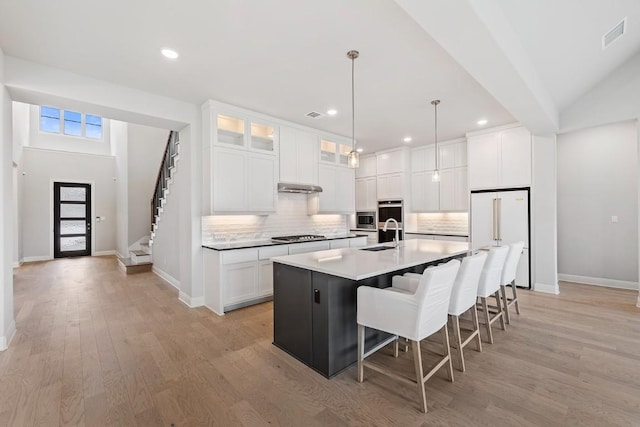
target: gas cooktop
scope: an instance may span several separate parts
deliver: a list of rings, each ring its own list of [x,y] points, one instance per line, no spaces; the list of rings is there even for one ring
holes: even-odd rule
[[[271,240],[275,242],[283,242],[287,243],[300,242],[314,241],[321,240],[326,240],[326,237],[321,235],[293,235],[291,236],[283,236],[273,237]]]

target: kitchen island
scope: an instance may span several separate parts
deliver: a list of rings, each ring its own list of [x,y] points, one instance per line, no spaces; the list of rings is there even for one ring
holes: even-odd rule
[[[421,273],[428,266],[466,255],[469,251],[469,244],[465,242],[422,240],[402,241],[398,248],[379,250],[372,248],[357,249],[349,248],[314,252],[273,258],[274,299],[274,344],[291,355],[325,376],[330,378],[357,361],[357,325],[356,321],[357,287],[363,285],[384,288],[390,286],[392,276],[412,272]],[[365,351],[389,340],[391,336],[368,328],[365,340]]]

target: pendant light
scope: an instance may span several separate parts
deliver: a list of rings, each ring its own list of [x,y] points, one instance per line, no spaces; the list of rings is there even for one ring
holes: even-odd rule
[[[437,125],[437,107],[441,100],[433,100],[430,104],[434,105],[435,117],[435,151],[434,149],[435,155],[435,168],[433,172],[432,179],[433,182],[439,182],[440,178],[438,160],[438,148]]]
[[[354,67],[355,59],[359,57],[359,52],[355,50],[352,50],[347,53],[347,57],[351,59],[352,64],[351,71],[351,89],[352,111],[352,149],[347,158],[348,162],[348,167],[354,169],[359,167],[359,154],[356,150],[355,144],[355,112],[354,89]]]

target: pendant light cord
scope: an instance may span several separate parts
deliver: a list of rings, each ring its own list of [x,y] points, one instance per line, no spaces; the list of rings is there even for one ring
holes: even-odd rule
[[[355,112],[354,79],[354,71],[355,57],[353,56],[351,57],[352,63],[351,83],[352,107],[352,150],[355,151]]]

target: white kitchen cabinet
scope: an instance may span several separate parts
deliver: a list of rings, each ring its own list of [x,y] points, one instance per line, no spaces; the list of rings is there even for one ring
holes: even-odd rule
[[[335,240],[331,240],[329,243],[330,243],[330,249],[335,249],[346,248],[350,247],[350,244],[349,239],[339,239]]]
[[[531,185],[531,136],[529,131],[522,127],[517,127],[504,130],[469,137],[467,146],[469,183],[470,189],[487,189],[517,187],[526,187]]]
[[[273,124],[265,120],[254,117],[248,114],[233,110],[219,109],[208,106],[205,118],[213,122],[211,127],[205,127],[212,132],[213,144],[214,145],[245,149],[260,152],[267,154],[276,154],[278,137],[277,127]]]
[[[439,235],[435,235],[433,236],[434,240],[449,241],[469,242],[468,241],[468,237],[464,236],[453,236]]]
[[[289,255],[298,254],[326,250],[330,249],[330,241],[325,240],[323,241],[317,241],[298,243],[289,245]]]
[[[467,146],[466,141],[456,141],[443,143],[438,145],[439,167],[441,169],[446,169],[467,166]]]
[[[224,306],[226,307],[243,302],[255,297],[257,293],[259,270],[256,262],[241,263],[226,265],[223,271],[223,275],[222,279],[225,284],[223,294]]]
[[[414,148],[411,152],[411,172],[423,172],[429,170],[431,171],[435,169],[435,145],[431,145]]]
[[[468,205],[467,170],[468,169],[464,167],[449,169],[442,169],[440,172],[441,178],[439,188],[439,211],[468,211]]]
[[[377,160],[375,155],[371,155],[369,156],[361,156],[360,159],[359,168],[356,169],[356,179],[361,178],[376,177],[377,173]]]
[[[317,185],[318,181],[318,138],[316,134],[286,126],[280,126],[280,139],[279,164],[280,182]]]
[[[377,179],[374,175],[374,177],[355,179],[356,211],[377,211]]]
[[[276,211],[276,157],[239,149],[214,147],[212,163],[214,166],[212,176],[212,209],[213,213],[267,213]]]
[[[377,190],[377,196],[378,200],[382,200],[403,199],[405,190],[404,181],[405,173],[394,173],[396,174],[379,175],[376,182]]]
[[[269,296],[273,294],[273,262],[269,260],[259,261],[259,283],[257,291],[258,296]]]
[[[320,162],[335,165],[347,166],[348,160],[348,155],[352,150],[352,144],[350,140],[334,137],[326,137],[324,136],[320,138]]]
[[[366,236],[361,236],[349,239],[348,240],[350,249],[351,248],[365,247],[368,243],[368,237]],[[377,239],[376,237],[376,241],[377,243]],[[376,234],[378,233],[373,233]]]
[[[432,177],[433,171],[428,171],[424,172],[418,172],[412,173],[411,188],[411,212],[431,212],[439,210],[440,187],[440,183],[432,181]]]
[[[380,152],[376,154],[377,166],[377,176],[389,174],[402,173],[408,170],[410,162],[409,163],[410,153],[407,148],[400,148],[402,149],[397,149]]]
[[[416,234],[409,233],[405,233],[404,238],[406,240],[415,240],[419,239],[434,240],[432,235]]]
[[[319,167],[319,184],[324,190],[320,193],[309,195],[308,202],[308,214],[314,214],[328,213],[337,214],[351,214],[355,212],[355,187],[354,170],[342,166],[338,166],[322,164]]]

